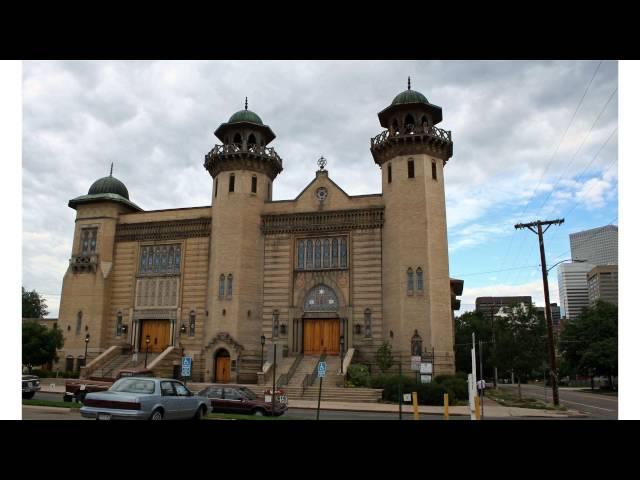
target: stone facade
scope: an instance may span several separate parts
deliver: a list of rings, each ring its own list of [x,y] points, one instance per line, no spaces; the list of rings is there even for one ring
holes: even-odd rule
[[[205,156],[205,167],[213,179],[211,206],[153,211],[144,211],[129,201],[127,188],[111,176],[97,181],[87,194],[69,202],[77,213],[71,264],[64,278],[58,324],[66,338],[60,361],[84,355],[86,334],[89,360],[113,345],[130,345],[133,351],[160,351],[174,345],[193,358],[193,381],[256,382],[265,349],[276,343],[284,356],[300,356],[317,344],[335,355],[338,336],[344,349],[355,348],[355,361],[374,364],[375,353],[385,340],[390,342],[396,358],[408,372],[413,349],[435,358],[435,374],[455,372],[453,310],[460,306],[455,296],[462,294],[462,281],[449,279],[448,250],[443,169],[452,152],[451,134],[433,126],[442,118],[440,109],[409,93],[379,114],[385,132],[372,140],[372,153],[382,172],[382,193],[350,196],[332,181],[322,162],[314,178],[294,200],[272,201],[272,183],[282,169],[282,161],[268,144],[276,137],[254,112],[240,111],[215,131],[222,143]],[[414,132],[408,122],[424,113],[422,130]]]

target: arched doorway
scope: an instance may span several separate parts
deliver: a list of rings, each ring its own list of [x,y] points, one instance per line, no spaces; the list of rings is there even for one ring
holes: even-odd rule
[[[214,360],[214,382],[219,383],[228,383],[230,380],[230,356],[229,352],[225,349],[220,349],[215,353]]]
[[[327,355],[338,355],[340,352],[339,348],[340,330],[340,321],[337,314],[338,308],[338,299],[335,291],[326,285],[320,284],[310,290],[305,297],[304,302],[303,350],[306,355],[318,355],[325,351]]]

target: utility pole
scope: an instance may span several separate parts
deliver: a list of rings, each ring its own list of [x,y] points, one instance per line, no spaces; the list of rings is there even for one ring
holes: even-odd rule
[[[498,389],[497,388],[498,382],[498,372],[496,364],[496,342],[495,337],[494,314],[494,309],[495,305],[492,300],[491,307],[491,316],[492,338],[493,347],[494,379],[494,388]]]
[[[553,402],[554,406],[559,406],[559,399],[554,340],[550,304],[546,262],[543,236],[550,226],[555,224],[559,225],[564,223],[564,219],[557,219],[546,221],[537,221],[525,224],[517,224],[513,227],[517,229],[527,228],[538,236],[541,261],[542,274],[545,300],[545,314],[547,327],[548,347],[550,370],[551,384],[553,396]],[[546,226],[543,231],[542,226]]]

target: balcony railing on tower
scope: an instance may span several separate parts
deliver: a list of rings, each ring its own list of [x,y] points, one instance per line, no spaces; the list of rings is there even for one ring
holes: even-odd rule
[[[451,137],[451,131],[447,131],[434,126],[425,125],[421,126],[417,126],[409,125],[398,129],[394,132],[389,130],[385,130],[371,139],[371,150],[373,153],[384,150],[390,146],[395,144],[410,143],[429,143],[440,148],[444,148],[449,157],[452,155],[453,143]]]

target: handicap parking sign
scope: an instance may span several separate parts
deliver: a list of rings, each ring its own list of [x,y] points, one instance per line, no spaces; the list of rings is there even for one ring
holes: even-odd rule
[[[192,357],[182,357],[182,374],[181,372],[182,377],[190,377],[191,375]]]
[[[325,377],[326,375],[326,362],[319,362],[318,367],[318,377],[321,378]]]

